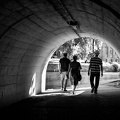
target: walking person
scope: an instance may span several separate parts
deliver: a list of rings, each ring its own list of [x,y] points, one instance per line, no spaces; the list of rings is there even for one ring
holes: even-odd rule
[[[59,71],[61,75],[61,82],[62,86],[61,84],[62,88],[61,89],[65,91],[68,91],[66,90],[68,78],[69,77],[68,74],[68,70],[70,62],[70,61],[67,57],[67,53],[63,53],[63,59],[62,57],[59,61]]]
[[[100,76],[100,73],[102,77],[103,75],[103,71],[102,60],[98,57],[99,55],[99,51],[97,50],[93,53],[95,53],[95,56],[92,58],[91,58],[89,67],[88,72],[88,77],[90,74],[90,79],[91,89],[91,93],[94,93],[92,92],[97,93],[98,88],[99,84]]]
[[[78,61],[77,63],[77,57],[75,54],[73,57],[73,60],[70,64],[69,68],[70,74],[70,78],[72,87],[72,91],[73,95],[76,88],[77,84],[78,86],[78,81],[82,80],[81,79],[80,76],[81,78],[80,69],[82,69],[81,65]]]

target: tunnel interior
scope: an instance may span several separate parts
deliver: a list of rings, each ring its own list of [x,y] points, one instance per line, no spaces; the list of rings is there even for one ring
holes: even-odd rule
[[[33,0],[1,0],[0,3],[0,102],[1,100],[0,106],[2,107],[29,97],[29,93],[34,90],[34,94],[40,93],[46,88],[42,88],[45,84],[45,74],[44,69],[48,63],[48,60],[56,49],[61,45],[66,42],[73,39],[81,37],[89,37],[96,38],[100,40],[104,41],[113,47],[116,51],[119,56],[120,54],[120,8],[119,10],[120,5],[119,0],[96,0],[98,1],[92,0]],[[34,87],[32,88],[31,86],[34,82]]]

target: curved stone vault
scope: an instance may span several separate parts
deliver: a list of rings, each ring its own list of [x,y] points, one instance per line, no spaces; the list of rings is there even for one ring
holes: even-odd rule
[[[0,102],[0,106],[4,106],[18,101],[29,97],[30,89],[34,90],[34,94],[39,94],[42,90],[42,84],[45,85],[45,79],[42,79],[43,75],[43,71],[48,59],[55,50],[61,45],[67,41],[75,38],[87,36],[93,37],[106,42],[114,48],[119,55],[120,53],[120,8],[120,4],[119,0],[1,0],[0,3]],[[32,88],[33,83],[35,81],[34,88]]]

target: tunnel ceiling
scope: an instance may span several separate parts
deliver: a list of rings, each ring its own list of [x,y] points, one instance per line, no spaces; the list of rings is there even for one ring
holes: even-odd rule
[[[1,0],[0,3],[0,41],[1,57],[6,57],[7,56],[9,62],[11,62],[10,65],[15,59],[17,65],[18,63],[20,69],[20,64],[24,61],[30,64],[35,65],[37,66],[40,63],[36,64],[37,60],[39,59],[44,62],[45,59],[50,53],[54,49],[58,47],[65,42],[72,39],[82,36],[89,36],[98,37],[109,42],[119,51],[120,47],[119,48],[120,41],[118,40],[120,35],[120,8],[119,10],[120,4],[119,0]],[[73,29],[74,25],[70,23],[77,23],[77,29]],[[31,56],[35,57],[33,62]],[[11,60],[12,57],[14,60]],[[41,62],[41,66],[43,63]],[[5,63],[4,59],[3,60]]]
[[[1,14],[0,25],[1,26],[0,35],[3,40],[7,38],[7,39],[11,39],[12,38],[11,42],[12,42],[16,45],[23,42],[27,44],[27,45],[23,47],[27,48],[28,43],[36,46],[40,45],[42,46],[47,45],[48,48],[53,46],[60,45],[60,44],[65,42],[65,41],[73,39],[75,37],[79,37],[83,35],[84,34],[90,34],[104,38],[109,40],[110,38],[114,39],[115,37],[119,37],[120,16],[120,12],[119,8],[120,4],[119,0],[65,0],[5,0],[1,0],[1,4],[0,11]],[[76,30],[75,31],[69,23],[72,21],[72,22],[77,21],[78,23],[78,29]],[[22,36],[20,37],[18,41],[18,36]],[[45,41],[47,43],[42,43]],[[23,40],[26,39],[26,41]]]
[[[39,76],[37,76],[37,89],[40,89],[40,82],[42,71],[44,67],[46,62],[45,62],[52,52],[65,42],[69,40],[83,36],[97,37],[111,44],[116,50],[119,54],[120,48],[120,39],[119,41],[120,35],[120,0],[1,0],[0,3],[0,61],[1,59],[0,66],[1,64],[0,73],[0,77],[4,80],[0,84],[1,92],[4,96],[4,89],[8,91],[10,89],[14,90],[10,93],[13,95],[17,87],[17,92],[16,94],[21,93],[26,91],[27,93],[31,82],[32,77],[35,72],[39,72]],[[5,86],[10,85],[8,90],[2,86]],[[23,86],[19,88],[15,85]],[[12,86],[14,83],[14,87]]]

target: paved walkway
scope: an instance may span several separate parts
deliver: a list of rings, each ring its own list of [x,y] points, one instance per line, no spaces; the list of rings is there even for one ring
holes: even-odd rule
[[[106,120],[111,119],[116,120],[114,119],[119,119],[120,115],[120,88],[116,88],[105,84],[101,84],[99,87],[99,89],[98,94],[91,94],[91,91],[89,87],[85,87],[77,88],[75,95],[73,95],[71,93],[71,89],[67,89],[69,90],[67,92],[59,91],[61,90],[47,91],[46,93],[35,96],[32,97],[15,104],[10,107],[9,107],[6,109],[1,113],[1,117],[4,116],[3,118],[5,119],[8,118],[12,120],[15,119],[24,119],[30,120],[28,119],[37,120],[59,120],[57,119],[64,120],[64,119],[67,120],[71,119],[73,120],[77,119],[82,120],[90,120],[88,119],[95,120]]]

